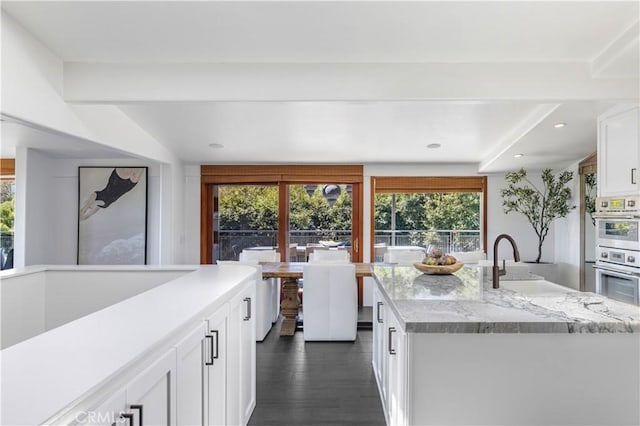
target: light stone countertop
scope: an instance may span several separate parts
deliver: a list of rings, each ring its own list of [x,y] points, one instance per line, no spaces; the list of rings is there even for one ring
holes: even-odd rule
[[[540,286],[542,291],[519,292],[504,288],[493,289],[490,282],[483,279],[482,268],[467,265],[452,275],[433,275],[423,274],[412,266],[399,266],[382,265],[374,267],[374,277],[385,298],[406,332],[426,333],[640,333],[640,307],[616,301],[594,293],[581,292],[566,288],[566,293],[554,284],[543,281],[520,281],[523,285]],[[504,285],[513,288],[519,282],[511,281]],[[545,286],[554,291],[544,291]]]

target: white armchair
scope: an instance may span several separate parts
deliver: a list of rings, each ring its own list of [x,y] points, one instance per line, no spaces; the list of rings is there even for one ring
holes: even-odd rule
[[[452,252],[448,254],[452,255],[459,261],[465,263],[469,263],[476,264],[480,261],[486,259],[486,254],[482,251],[475,251],[471,252]]]
[[[384,262],[390,263],[407,264],[412,264],[416,262],[421,262],[425,258],[425,254],[423,250],[390,250],[384,254]]]
[[[309,263],[327,262],[350,263],[350,256],[348,250],[316,250],[310,254],[309,259]]]
[[[279,254],[273,250],[246,250],[240,253],[238,262],[228,261],[218,261],[218,264],[226,264],[231,263],[255,265],[259,270],[259,276],[261,280],[257,282],[256,291],[256,305],[255,309],[256,325],[256,341],[262,341],[278,318],[280,310],[280,297],[279,280],[274,278],[268,279],[261,279],[262,275],[262,269],[258,262],[275,262],[279,261]]]
[[[355,272],[355,265],[347,263],[308,263],[303,267],[304,288],[305,294],[303,308],[303,332],[305,341],[341,340],[352,341],[356,339],[357,331],[358,299]]]

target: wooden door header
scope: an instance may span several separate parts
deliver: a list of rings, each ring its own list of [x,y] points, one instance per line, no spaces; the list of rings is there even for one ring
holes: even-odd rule
[[[275,183],[280,182],[303,183],[325,182],[334,183],[358,183],[363,181],[363,165],[358,165],[201,165],[201,179],[203,184],[234,183]]]
[[[391,176],[384,176],[382,177],[371,177],[372,187],[375,193],[388,193],[419,192],[482,192],[486,191],[487,179],[485,176],[466,176],[456,177],[446,176],[428,177],[406,176],[395,177]]]

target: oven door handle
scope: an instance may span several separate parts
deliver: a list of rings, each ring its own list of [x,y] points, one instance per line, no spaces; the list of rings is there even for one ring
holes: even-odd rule
[[[599,213],[595,213],[591,215],[595,219],[636,219],[640,218],[640,215],[628,214],[613,214]]]
[[[618,270],[611,268],[604,267],[601,265],[595,265],[594,267],[595,269],[599,269],[605,271],[609,274],[620,278],[635,277],[640,277],[640,273],[634,272],[627,272]]]

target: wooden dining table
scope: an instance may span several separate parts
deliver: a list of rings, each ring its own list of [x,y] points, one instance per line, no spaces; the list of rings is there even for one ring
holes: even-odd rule
[[[282,291],[281,310],[284,317],[280,332],[280,336],[292,336],[295,334],[300,304],[298,296],[298,280],[303,278],[303,269],[307,262],[262,262],[262,274],[263,278],[280,278],[282,281]],[[369,277],[373,275],[371,263],[354,263],[356,270],[356,278]]]

